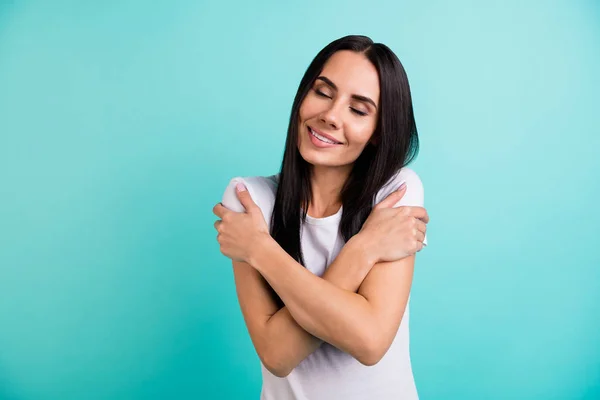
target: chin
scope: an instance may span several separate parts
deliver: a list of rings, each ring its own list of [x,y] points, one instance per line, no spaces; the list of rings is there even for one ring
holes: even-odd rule
[[[333,159],[329,156],[325,156],[322,154],[315,154],[309,151],[307,152],[299,151],[302,158],[309,164],[314,166],[331,167],[340,167],[345,165],[347,163],[340,163],[338,159]]]
[[[353,163],[353,160],[345,161],[340,162],[339,158],[341,154],[335,154],[323,152],[313,148],[310,144],[303,143],[301,142],[298,147],[298,151],[303,159],[308,163],[315,166],[336,167],[340,167],[348,165]]]
[[[322,155],[318,154],[309,154],[312,152],[308,151],[308,152],[299,150],[299,152],[302,158],[308,163],[312,165],[325,166],[332,166],[332,160],[327,159],[330,157],[323,157]]]

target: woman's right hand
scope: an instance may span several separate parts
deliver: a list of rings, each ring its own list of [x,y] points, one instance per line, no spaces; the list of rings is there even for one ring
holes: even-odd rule
[[[366,244],[369,252],[373,252],[375,262],[395,261],[414,254],[422,249],[426,231],[426,225],[429,221],[429,217],[425,208],[416,206],[402,206],[394,208],[394,205],[406,194],[406,184],[402,187],[388,195],[384,200],[380,202],[374,207],[358,234]]]

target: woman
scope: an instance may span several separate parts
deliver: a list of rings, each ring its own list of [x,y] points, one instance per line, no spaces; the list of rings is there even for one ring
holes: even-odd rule
[[[364,36],[347,36],[330,43],[315,57],[303,77],[293,104],[281,170],[278,174],[267,177],[237,177],[231,180],[220,203],[212,211],[221,219],[215,222],[221,253],[232,259],[238,300],[253,344],[261,361],[263,380],[261,398],[266,400],[307,399],[418,399],[410,363],[408,333],[408,303],[416,253],[426,244],[427,213],[423,207],[423,187],[417,174],[406,166],[418,152],[418,140],[407,77],[399,60],[389,48]]]

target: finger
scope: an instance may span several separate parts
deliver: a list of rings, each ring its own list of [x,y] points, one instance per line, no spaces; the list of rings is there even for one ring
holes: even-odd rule
[[[246,210],[247,211],[249,211],[257,207],[250,195],[245,185],[241,182],[239,182],[236,186],[236,191],[238,198]]]
[[[230,211],[226,207],[221,204],[223,203],[218,203],[218,204],[214,206],[212,210],[214,214],[222,219],[226,213]]]
[[[392,207],[400,200],[401,200],[406,192],[406,183],[403,183],[399,188],[388,195],[385,199],[378,203],[375,207],[376,209],[383,208]]]
[[[424,246],[422,242],[423,241],[418,241],[417,244],[417,252],[421,251],[422,250]]]
[[[416,228],[421,232],[424,234],[426,233],[427,225],[426,223],[418,219],[416,219]]]
[[[417,206],[408,206],[409,210],[407,215],[414,217],[424,222],[424,223],[428,223],[429,221],[429,216],[425,208]]]

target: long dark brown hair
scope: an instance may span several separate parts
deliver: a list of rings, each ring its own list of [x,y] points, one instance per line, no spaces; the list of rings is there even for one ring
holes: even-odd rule
[[[400,169],[411,162],[417,156],[419,144],[408,79],[400,60],[386,45],[374,42],[366,36],[350,35],[333,41],[320,51],[310,64],[301,81],[292,106],[285,147],[271,222],[270,234],[283,249],[304,266],[300,240],[300,225],[306,218],[306,213],[311,196],[310,173],[310,164],[303,159],[298,149],[299,110],[302,102],[322,70],[328,59],[337,51],[348,50],[364,54],[377,70],[380,83],[380,101],[378,118],[373,138],[377,140],[377,145],[369,143],[355,162],[349,176],[341,189],[341,199],[343,208],[339,231],[346,242],[359,231],[372,210],[377,192]]]

